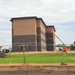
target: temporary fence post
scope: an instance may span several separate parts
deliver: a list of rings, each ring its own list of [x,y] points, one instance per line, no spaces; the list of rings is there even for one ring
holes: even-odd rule
[[[28,45],[26,45],[27,47],[26,46],[26,51],[28,51]]]
[[[25,52],[25,45],[21,45],[23,46],[23,52],[24,64],[26,64]]]
[[[61,65],[67,65],[67,63],[65,63],[65,59],[64,54],[65,56],[64,51],[62,48],[62,61]]]

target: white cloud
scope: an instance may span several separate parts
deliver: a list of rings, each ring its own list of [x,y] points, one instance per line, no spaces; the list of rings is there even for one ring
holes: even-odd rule
[[[9,20],[13,17],[18,17],[33,16],[42,17],[45,22],[45,23],[50,25],[51,24],[55,24],[55,27],[57,32],[56,32],[61,38],[65,39],[66,35],[69,37],[71,37],[73,39],[72,42],[74,39],[75,35],[73,34],[72,33],[73,32],[74,34],[74,26],[75,22],[72,26],[72,24],[68,25],[69,24],[68,22],[75,21],[75,0],[0,0],[0,37],[6,37],[1,35],[5,34],[4,35],[8,34],[8,35],[10,39],[11,33],[11,22]],[[70,34],[72,34],[72,36],[72,37],[67,34],[71,33]],[[66,22],[68,23],[64,24]],[[66,31],[67,29],[68,31],[68,32]],[[73,31],[72,29],[73,27]],[[1,43],[1,39],[0,41]],[[71,41],[69,42],[71,43]]]
[[[63,30],[70,29],[74,27],[71,25],[63,25],[59,24],[61,25],[56,25],[56,28],[60,30],[62,29]]]
[[[8,1],[2,0],[0,3],[0,7],[1,5],[0,10],[1,8],[0,14],[6,16],[12,17],[15,16],[22,16],[33,15],[37,15],[43,17],[44,19],[51,20],[49,21],[53,23],[56,22],[54,23],[58,22],[62,22],[71,21],[75,19],[74,12],[75,14],[75,7],[74,9],[75,5],[75,0],[69,1],[71,0],[67,1],[69,0],[37,0],[39,1],[33,0],[14,0]]]

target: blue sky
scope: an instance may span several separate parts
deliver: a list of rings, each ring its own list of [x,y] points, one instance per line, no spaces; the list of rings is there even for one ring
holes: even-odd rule
[[[11,24],[10,19],[14,17],[20,17],[31,16],[35,16],[43,18],[44,22],[48,25],[54,25],[56,30],[56,33],[59,37],[65,44],[69,44],[73,43],[74,40],[75,42],[75,32],[74,34],[75,30],[75,0],[0,0],[0,45],[11,45],[12,41],[11,34],[12,30],[11,32],[12,27],[11,29]],[[58,43],[62,44],[61,43],[57,38],[56,40],[56,44],[60,44]]]

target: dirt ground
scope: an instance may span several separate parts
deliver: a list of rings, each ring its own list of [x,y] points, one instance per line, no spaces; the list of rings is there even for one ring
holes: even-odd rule
[[[47,66],[49,65],[45,66],[47,65],[43,66],[33,66],[23,65],[21,66],[0,66],[0,75],[75,75],[75,66],[49,66],[51,65]]]

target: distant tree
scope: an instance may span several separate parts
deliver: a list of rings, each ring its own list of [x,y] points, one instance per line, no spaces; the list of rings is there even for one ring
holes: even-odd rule
[[[57,44],[56,47],[64,47],[66,45],[62,44]]]
[[[57,44],[56,47],[61,47],[62,45],[61,44]]]
[[[70,46],[65,46],[68,48],[70,48]]]
[[[73,43],[73,46],[75,46],[75,40]]]
[[[75,51],[75,40],[73,43],[74,49]]]
[[[74,50],[74,47],[72,43],[70,46],[70,50]]]

